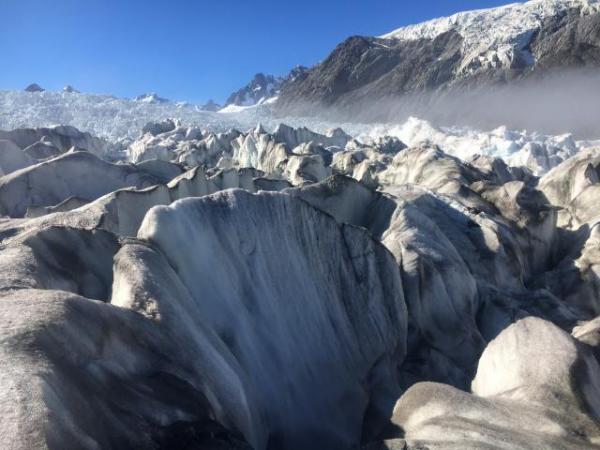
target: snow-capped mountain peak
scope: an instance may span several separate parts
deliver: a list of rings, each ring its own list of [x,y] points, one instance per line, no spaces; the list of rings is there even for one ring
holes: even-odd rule
[[[25,88],[24,91],[29,92],[42,92],[46,90],[44,89],[36,83],[32,83]]]
[[[248,84],[237,91],[230,95],[225,103],[225,107],[232,106],[236,106],[243,107],[264,104],[269,102],[278,95],[283,86],[289,82],[294,81],[308,70],[305,66],[298,65],[291,70],[288,75],[276,77],[272,75],[266,75],[262,73],[257,73]]]
[[[212,99],[209,99],[208,102],[203,105],[202,105],[201,109],[205,111],[215,112],[222,108],[221,107],[221,106]]]
[[[149,93],[145,93],[138,96],[134,99],[135,101],[147,103],[166,103],[170,101],[170,100],[161,97],[157,94],[153,92]]]
[[[272,75],[266,75],[262,73],[257,73],[248,84],[230,95],[226,101],[226,105],[250,106],[261,103],[272,96],[276,95],[282,81],[281,77],[276,77]]]
[[[79,93],[79,91],[74,88],[74,87],[70,85],[65,85],[62,90],[67,93]]]

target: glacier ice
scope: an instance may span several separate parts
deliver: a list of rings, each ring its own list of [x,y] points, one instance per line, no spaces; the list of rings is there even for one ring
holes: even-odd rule
[[[470,394],[441,384],[419,383],[410,388],[396,404],[392,421],[406,431],[404,438],[409,447],[421,445],[434,449],[490,448],[531,449],[587,449],[596,447],[600,434],[597,419],[600,396],[600,386],[597,381],[598,362],[589,349],[585,348],[567,333],[548,322],[537,318],[525,318],[510,326],[489,344],[481,358]]]
[[[329,132],[329,139],[300,136],[304,142],[313,141],[324,146],[344,147],[353,139],[368,145],[380,139],[396,138],[408,145],[431,144],[440,146],[445,152],[467,160],[477,154],[502,158],[512,165],[527,167],[536,174],[544,173],[581,149],[590,146],[588,142],[575,140],[570,134],[551,136],[533,132],[509,130],[504,127],[488,131],[478,130],[465,127],[440,127],[424,120],[410,118],[400,124],[335,123],[313,117],[278,117],[274,115],[269,104],[247,107],[231,112],[210,112],[193,105],[180,106],[172,102],[150,103],[118,98],[109,95],[57,92],[30,93],[26,92],[0,91],[0,128],[9,130],[26,126],[49,127],[58,123],[68,124],[102,138],[93,144],[82,142],[81,138],[71,144],[99,154],[113,153],[120,157],[118,151],[130,145],[149,146],[154,143],[146,136],[149,131],[156,137],[162,132],[173,131],[176,125],[188,129],[195,137],[207,132],[224,133],[234,129],[244,132],[254,128],[258,121],[278,139],[287,142],[292,149],[300,143],[299,135],[316,132],[324,136]],[[10,136],[19,146],[34,144],[48,134],[55,146],[60,147],[50,131],[41,130],[39,135],[28,137],[26,142]],[[155,158],[165,151],[162,147],[176,144],[162,139],[155,139]],[[56,131],[63,134],[73,133],[72,128],[59,126]],[[170,141],[184,139],[175,135]],[[0,132],[0,138],[7,138],[5,133]]]
[[[178,448],[187,442],[201,448],[408,448],[593,448],[598,445],[598,327],[600,280],[598,189],[600,182],[597,144],[500,129],[490,132],[441,128],[415,118],[403,125],[346,129],[265,124],[246,129],[190,125],[173,117],[146,124],[134,140],[111,142],[67,126],[19,129],[3,132],[0,186],[0,294],[4,308],[0,320],[2,372],[0,376],[0,432],[14,448]]]

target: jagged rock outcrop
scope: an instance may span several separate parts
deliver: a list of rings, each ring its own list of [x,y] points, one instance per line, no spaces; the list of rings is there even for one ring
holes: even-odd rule
[[[201,106],[201,110],[212,112],[217,112],[220,108],[221,110],[221,105],[218,104],[211,99],[208,102]]]
[[[272,75],[266,75],[262,73],[257,73],[248,84],[231,94],[227,99],[224,106],[226,107],[231,105],[238,106],[248,106],[261,104],[277,96],[282,88],[288,84],[304,76],[308,69],[303,66],[296,66],[285,76],[276,77]]]
[[[280,87],[281,79],[277,78],[272,75],[266,75],[262,73],[257,73],[248,84],[230,95],[225,102],[225,106],[231,105],[246,106],[252,105],[264,102],[266,100],[276,95]]]
[[[353,109],[352,113],[359,113],[363,103],[367,100],[372,101],[381,100],[384,95],[400,95],[414,91],[432,89],[452,80],[454,71],[460,60],[462,37],[456,32],[450,31],[432,39],[421,39],[408,42],[356,36],[349,38],[335,49],[328,58],[313,68],[308,73],[285,86],[278,100],[278,107],[283,109],[288,108],[309,110],[315,106],[324,107],[334,105],[347,109],[353,104],[361,106]]]
[[[36,92],[44,92],[45,90],[37,84],[35,83],[33,83],[29,85],[24,89],[27,92],[33,93]]]

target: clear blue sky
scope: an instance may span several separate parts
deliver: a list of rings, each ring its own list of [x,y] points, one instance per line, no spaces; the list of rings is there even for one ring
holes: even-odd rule
[[[296,64],[311,65],[323,59],[340,42],[350,35],[380,35],[401,26],[470,9],[490,7],[510,3],[505,0],[427,0],[412,1],[392,0],[211,0],[0,0],[0,53],[2,60],[0,71],[0,89],[21,89],[33,81],[50,91],[69,84],[84,92],[108,93],[127,97],[150,91],[174,100],[186,100],[199,103],[211,98],[221,101],[232,91],[242,86],[257,72],[283,74]]]

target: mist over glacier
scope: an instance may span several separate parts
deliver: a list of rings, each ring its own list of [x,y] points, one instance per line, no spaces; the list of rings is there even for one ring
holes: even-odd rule
[[[600,73],[593,69],[566,70],[535,79],[529,79],[503,84],[486,85],[469,88],[458,87],[445,90],[425,91],[414,94],[373,99],[365,98],[338,106],[325,106],[299,102],[282,110],[275,109],[274,116],[286,124],[310,123],[314,126],[317,120],[312,121],[307,117],[318,117],[330,126],[337,124],[349,130],[363,130],[370,125],[391,126],[404,124],[411,116],[427,120],[438,126],[452,127],[457,126],[482,130],[491,130],[502,126],[514,130],[525,130],[556,135],[570,132],[577,139],[599,139],[598,124],[600,113],[597,106],[600,101]]]

